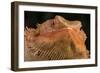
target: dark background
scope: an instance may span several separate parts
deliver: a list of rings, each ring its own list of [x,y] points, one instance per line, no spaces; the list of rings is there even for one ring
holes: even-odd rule
[[[51,19],[55,17],[57,15],[63,16],[65,19],[72,20],[78,20],[82,22],[82,28],[85,32],[87,36],[86,45],[87,49],[90,50],[90,14],[81,14],[77,13],[79,14],[73,13],[63,13],[49,12],[43,12],[29,11],[24,11],[24,16],[25,20],[24,18],[25,22],[24,20],[25,26],[26,28],[26,26],[32,28],[36,28],[36,25],[39,23],[41,23],[49,19]]]

